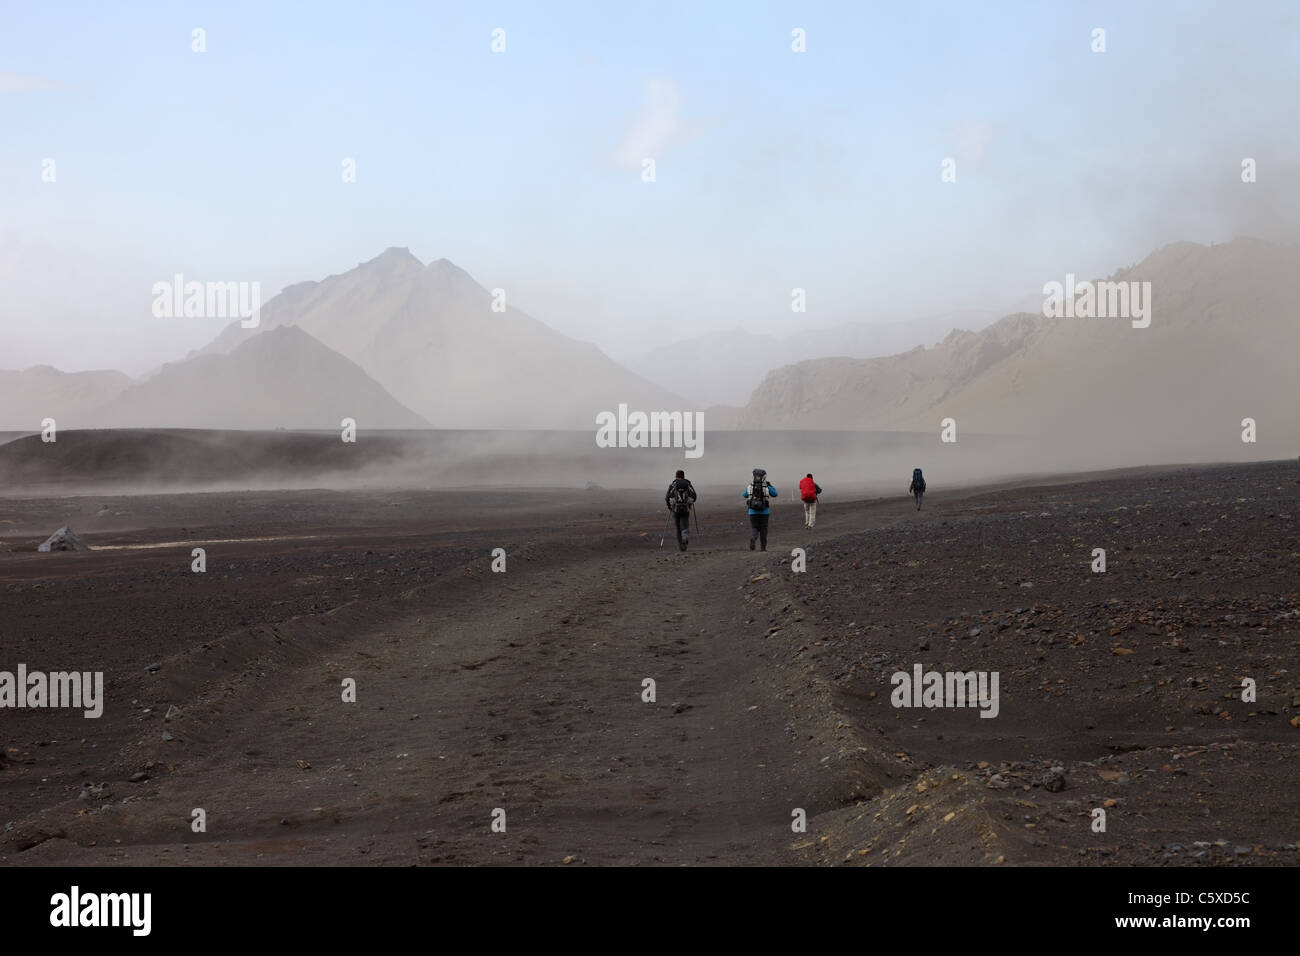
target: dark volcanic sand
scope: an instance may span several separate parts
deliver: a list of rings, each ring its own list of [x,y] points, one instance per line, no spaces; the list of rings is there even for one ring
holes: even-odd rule
[[[104,670],[107,703],[98,721],[57,710],[0,710],[0,861],[9,864],[537,863],[1298,864],[1297,764],[1300,753],[1300,473],[1293,462],[1181,469],[1033,488],[951,493],[933,485],[920,515],[907,499],[824,502],[812,533],[782,487],[768,553],[749,553],[738,494],[703,494],[704,533],[684,556],[660,541],[662,492],[341,493],[321,491],[0,500],[0,670]],[[890,707],[890,673],[924,669],[1000,672],[1000,715]],[[37,555],[34,545],[67,520],[100,551]],[[807,548],[808,573],[790,573],[790,548]],[[207,547],[207,574],[189,571],[194,546]],[[1107,806],[1107,832],[1091,832],[1092,808]],[[1107,549],[1108,572],[1091,573],[1092,548]],[[489,572],[494,547],[507,549],[507,573]],[[356,679],[358,703],[340,701],[343,678]],[[192,808],[207,811],[207,833],[190,831]],[[1242,677],[1257,681],[1257,702],[1241,701]],[[793,809],[807,811],[807,833],[791,832]],[[640,700],[645,677],[657,681],[657,703]],[[491,832],[493,808],[506,810],[506,833]]]

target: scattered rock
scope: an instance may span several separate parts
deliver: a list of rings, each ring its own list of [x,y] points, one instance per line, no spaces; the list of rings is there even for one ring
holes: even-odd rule
[[[88,551],[92,548],[79,536],[66,526],[57,531],[38,547],[38,551],[43,553],[67,551]]]
[[[1067,788],[1067,783],[1064,768],[1060,766],[1054,766],[1035,780],[1035,784],[1041,786],[1049,792],[1059,792]]]

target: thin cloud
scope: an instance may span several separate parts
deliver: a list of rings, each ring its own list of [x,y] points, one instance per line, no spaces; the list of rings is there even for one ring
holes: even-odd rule
[[[55,89],[59,88],[59,84],[52,80],[37,76],[0,71],[0,93],[11,93]]]
[[[658,159],[667,148],[679,140],[683,134],[681,115],[681,97],[677,84],[671,79],[655,77],[646,80],[643,107],[615,152],[615,161],[622,167],[639,168],[644,158]]]

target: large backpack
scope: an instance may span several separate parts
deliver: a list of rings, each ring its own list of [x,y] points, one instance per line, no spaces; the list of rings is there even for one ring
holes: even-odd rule
[[[913,476],[912,481],[914,490],[920,492],[924,492],[926,485],[923,477],[922,470],[923,469],[917,468],[913,470]]]
[[[689,489],[689,485],[674,480],[669,496],[670,503],[673,511],[678,514],[689,512],[691,504]]]
[[[767,485],[766,473],[761,469],[756,469],[753,474],[753,478],[750,488],[750,495],[747,501],[747,508],[756,511],[762,511],[767,509],[769,505],[769,499],[766,491]]]
[[[810,478],[806,477],[800,481],[800,489],[802,501],[810,503],[817,500],[816,482]]]

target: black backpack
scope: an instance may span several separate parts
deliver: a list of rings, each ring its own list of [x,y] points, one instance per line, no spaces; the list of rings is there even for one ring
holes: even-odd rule
[[[750,496],[747,500],[747,508],[758,511],[766,510],[770,504],[766,490],[767,484],[766,473],[761,470],[756,470],[753,476],[753,480],[750,486]]]
[[[691,503],[689,490],[690,486],[682,481],[675,480],[670,490],[669,498],[673,512],[679,514],[689,512]]]
[[[926,485],[922,473],[922,469],[916,468],[913,473],[912,483],[914,491],[920,492],[924,492]]]

